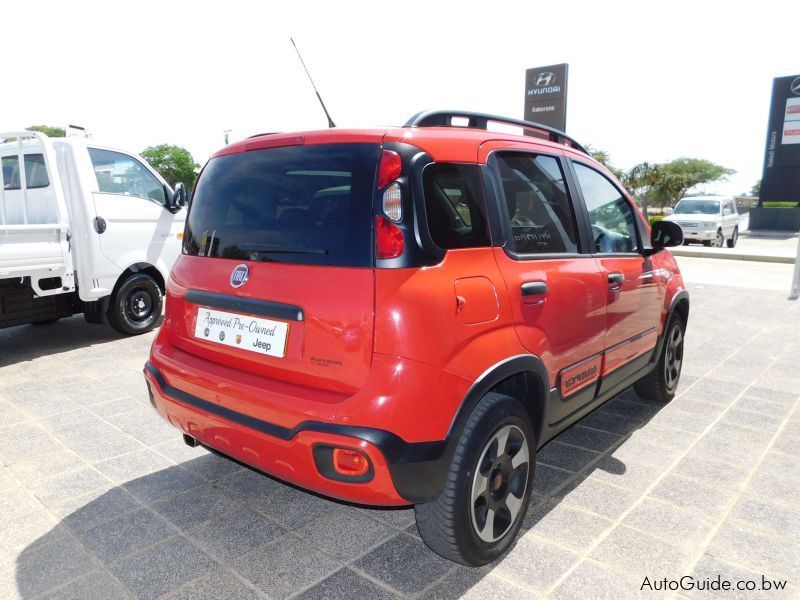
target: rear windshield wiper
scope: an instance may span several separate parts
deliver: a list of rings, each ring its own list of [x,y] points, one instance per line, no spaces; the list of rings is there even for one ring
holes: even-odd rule
[[[327,255],[329,250],[314,248],[289,246],[262,244],[244,244],[237,247],[242,251],[258,254],[281,253],[308,254]]]

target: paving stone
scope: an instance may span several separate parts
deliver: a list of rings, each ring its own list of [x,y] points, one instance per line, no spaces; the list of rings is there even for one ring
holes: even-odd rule
[[[90,467],[85,467],[74,471],[57,475],[31,485],[31,491],[46,505],[60,504],[73,497],[80,496],[97,489],[107,488],[110,483],[108,479]]]
[[[749,472],[737,466],[694,456],[682,459],[670,473],[698,480],[714,487],[722,486],[733,489],[739,489],[744,485]]]
[[[209,454],[209,452],[200,446],[195,447],[191,447],[186,444],[180,436],[165,443],[157,444],[150,448],[155,451],[176,463],[181,463],[188,460]]]
[[[231,565],[235,570],[272,598],[285,598],[302,590],[325,578],[341,567],[341,563],[316,550],[305,541],[288,534],[235,560]]]
[[[746,529],[740,525],[728,520],[720,529],[717,534],[708,546],[707,553],[726,561],[731,562],[760,571],[767,572],[789,578],[793,581],[800,579],[800,544],[783,541],[777,541],[774,536],[764,534]]]
[[[218,480],[217,484],[230,492],[235,496],[249,503],[262,503],[274,492],[285,485],[276,480],[255,471],[248,469],[244,469],[222,478]]]
[[[622,435],[628,435],[640,427],[641,423],[640,421],[624,417],[617,414],[605,412],[595,411],[586,416],[579,422],[582,426]]]
[[[107,460],[122,455],[142,450],[145,447],[139,442],[130,437],[121,432],[111,437],[101,437],[88,440],[74,445],[70,444],[70,448],[75,452],[91,463]]]
[[[20,554],[16,564],[16,585],[22,598],[29,598],[42,594],[55,587],[84,575],[96,569],[96,565],[80,545],[69,537],[65,537],[55,541],[51,544],[39,545],[31,549],[27,549]]]
[[[117,560],[156,543],[177,533],[160,518],[149,510],[143,508],[95,526],[79,534],[79,538],[86,547],[103,561],[107,563]]]
[[[83,576],[74,581],[47,594],[47,600],[105,600],[121,598],[132,598],[131,593],[106,571],[96,571]]]
[[[708,537],[717,523],[717,519],[697,511],[679,508],[673,505],[650,498],[645,498],[641,503],[637,504],[623,520],[621,524],[638,529],[667,540],[679,546],[686,546],[690,548],[695,548]]]
[[[612,484],[629,489],[640,490],[649,486],[662,473],[661,469],[644,463],[625,463],[611,456],[605,455],[579,475],[585,478]]]
[[[389,508],[385,509],[379,508],[362,508],[370,517],[377,520],[388,524],[402,530],[406,529],[410,526],[415,526],[415,517],[413,508],[399,508],[401,509]]]
[[[148,549],[148,550],[114,563],[110,568],[115,577],[130,589],[138,599],[154,599],[176,589],[199,576],[218,569],[219,565],[198,548],[182,537],[176,536]]]
[[[772,472],[765,472],[757,470],[750,480],[747,488],[747,492],[754,495],[774,499],[800,508],[800,496],[797,492],[800,481]]]
[[[559,435],[556,439],[559,442],[579,447],[597,452],[604,452],[622,441],[622,436],[616,434],[577,425],[574,425]]]
[[[113,488],[105,490],[96,490],[87,495],[73,498],[62,504],[50,508],[61,519],[63,524],[75,532],[84,531],[104,522],[110,521],[125,514],[141,508],[141,504],[122,488]]]
[[[798,589],[794,586],[788,587],[784,590],[766,589],[762,577],[769,581],[771,587],[776,578],[749,570],[737,565],[724,562],[708,554],[704,554],[691,573],[695,586],[691,589],[680,592],[690,598],[706,599],[711,598],[728,598],[745,600],[758,599],[768,600],[774,598],[798,598]],[[697,588],[706,580],[715,581],[719,578],[722,581],[730,582],[731,589],[722,591],[708,589],[698,590]],[[736,590],[737,582],[753,582],[756,586],[751,590]]]
[[[214,481],[231,474],[246,469],[243,466],[233,461],[210,453],[181,462],[181,466],[210,481]]]
[[[734,491],[727,488],[709,486],[692,479],[670,474],[660,481],[650,494],[654,497],[683,508],[696,509],[714,515],[719,514],[731,505],[734,499]]]
[[[299,600],[349,600],[355,598],[360,598],[374,600],[388,600],[399,597],[370,580],[360,576],[350,569],[345,568],[336,572],[296,597]]]
[[[579,563],[571,573],[550,593],[548,597],[560,600],[589,599],[605,599],[626,600],[640,597],[641,581],[611,569],[607,566],[591,560],[587,559]]]
[[[596,560],[638,575],[658,579],[665,577],[673,577],[677,573],[685,573],[691,565],[693,553],[647,534],[624,526],[618,526],[609,535],[592,553],[592,557]]]
[[[337,502],[284,484],[280,484],[269,496],[250,503],[251,507],[281,524],[289,529],[296,530],[302,527],[309,522],[335,509]]]
[[[238,600],[256,600],[263,598],[255,590],[231,572],[226,570],[217,570],[196,579],[175,591],[163,596],[163,600],[218,600],[227,598]]]
[[[138,451],[95,463],[93,467],[113,481],[119,483],[128,481],[145,476],[160,470],[172,467],[175,464],[150,449],[143,449]]]
[[[33,485],[53,476],[85,468],[89,465],[82,459],[65,448],[61,448],[60,450],[15,463],[9,466],[9,470],[22,482],[27,485]]]
[[[108,417],[122,413],[131,411],[133,407],[138,406],[140,402],[129,396],[124,396],[113,400],[90,405],[88,410],[99,417]]]
[[[396,591],[407,595],[418,594],[454,568],[453,563],[440,557],[427,548],[422,542],[415,538],[401,534],[389,540],[356,562],[353,566],[374,578],[387,584]]]
[[[700,413],[681,410],[676,407],[670,406],[653,418],[647,425],[645,432],[649,432],[654,426],[671,428],[673,436],[677,437],[680,436],[686,439],[686,433],[690,433],[699,434],[705,431],[718,416],[717,414]]]
[[[792,455],[772,450],[766,454],[761,462],[758,466],[758,471],[763,472],[768,472],[794,479],[800,480],[800,461],[797,456]]]
[[[559,495],[566,503],[611,519],[616,518],[626,510],[632,506],[639,496],[637,492],[607,484],[593,479],[588,479],[581,481],[576,479],[559,491]]]
[[[743,496],[734,507],[730,514],[730,519],[735,519],[751,527],[757,527],[775,535],[796,541],[800,540],[800,509],[782,506],[775,503],[747,496]]]
[[[136,497],[147,503],[153,503],[191,489],[195,489],[204,484],[204,481],[195,475],[177,467],[171,467],[125,483],[124,487]]]
[[[569,471],[576,472],[584,468],[600,456],[598,453],[556,442],[551,442],[537,452],[537,462],[548,466],[561,468]]]
[[[201,546],[208,549],[210,553],[217,556],[226,561],[236,558],[283,535],[285,530],[273,522],[247,508],[239,508],[222,516],[212,519],[189,530],[187,534]]]
[[[453,600],[461,598],[469,600],[495,600],[499,598],[511,600],[528,600],[535,595],[529,590],[518,586],[497,576],[484,569],[458,567],[451,573],[421,596],[422,600]]]
[[[609,455],[625,464],[628,462],[639,462],[663,468],[670,466],[680,452],[676,450],[655,445],[645,441],[646,436],[632,437],[627,440],[620,446],[611,452]]]
[[[604,531],[612,526],[613,522],[608,519],[579,510],[565,504],[546,501],[527,513],[519,535],[535,535],[577,551],[586,550],[597,540]]]
[[[395,535],[399,535],[396,529],[372,519],[363,512],[352,507],[336,506],[332,510],[310,522],[297,531],[298,535],[308,540],[314,545],[335,558],[343,562],[349,562],[371,550],[375,546],[381,542]]]
[[[566,482],[575,473],[561,469],[550,467],[546,465],[537,464],[535,468],[532,491],[541,495],[547,495],[553,493],[558,487]]]
[[[564,572],[579,561],[579,555],[529,536],[522,536],[507,555],[494,564],[494,572],[513,583],[529,587],[541,593],[552,587]]]
[[[31,421],[22,421],[11,425],[0,427],[0,440],[2,440],[2,445],[0,451],[2,451],[2,447],[13,446],[13,442],[24,439],[45,434],[46,432],[37,422]]]
[[[227,494],[208,485],[203,485],[152,504],[155,510],[178,527],[184,529],[190,528],[210,519],[224,514],[240,506],[240,502]]]
[[[27,437],[17,440],[4,442],[0,439],[0,464],[9,465],[39,456],[64,450],[64,446],[48,434],[44,434]]]
[[[757,413],[747,410],[741,410],[733,408],[724,415],[721,423],[762,430],[769,433],[773,433],[778,430],[782,422],[782,417],[769,414]]]

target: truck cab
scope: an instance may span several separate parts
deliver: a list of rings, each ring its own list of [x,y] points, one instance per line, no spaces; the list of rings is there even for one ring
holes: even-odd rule
[[[179,183],[177,194],[145,160],[133,153],[104,145],[84,137],[50,138],[35,131],[0,133],[0,319],[0,327],[49,322],[83,311],[88,322],[107,323],[124,334],[142,333],[153,328],[160,318],[164,291],[171,267],[179,254],[185,218],[185,192]]]

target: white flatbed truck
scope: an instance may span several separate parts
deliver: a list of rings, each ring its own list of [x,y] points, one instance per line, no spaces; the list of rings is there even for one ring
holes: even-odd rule
[[[26,324],[47,323],[82,312],[89,323],[109,323],[115,330],[128,335],[143,333],[156,326],[161,316],[164,291],[171,267],[181,251],[185,217],[186,191],[181,183],[173,190],[149,164],[136,154],[94,143],[86,137],[51,138],[33,131],[0,132],[0,328]]]

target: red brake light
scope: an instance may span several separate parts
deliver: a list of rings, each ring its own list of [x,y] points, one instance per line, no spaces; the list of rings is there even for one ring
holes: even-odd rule
[[[334,470],[341,475],[350,476],[363,476],[369,472],[370,465],[366,456],[361,452],[357,450],[334,448],[332,457]]]
[[[402,230],[384,217],[380,216],[376,218],[376,254],[378,259],[385,259],[396,258],[402,254],[404,247],[404,238]]]
[[[379,169],[378,183],[377,188],[382,189],[400,176],[402,169],[402,159],[398,153],[390,150],[383,150],[381,157]]]

